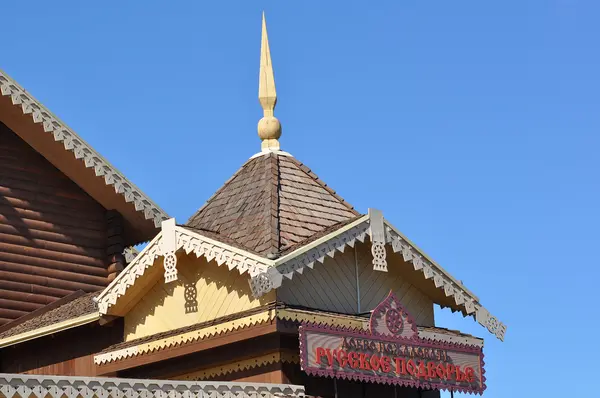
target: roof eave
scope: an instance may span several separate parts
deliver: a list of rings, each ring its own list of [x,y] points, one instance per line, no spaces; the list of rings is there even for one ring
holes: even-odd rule
[[[42,337],[62,331],[80,326],[100,320],[100,315],[97,311],[93,313],[87,314],[48,326],[36,329],[0,340],[0,348],[2,348],[21,343]]]
[[[161,221],[168,218],[167,214],[136,186],[69,127],[2,70],[0,70],[0,105],[4,110],[2,119],[12,130],[107,209],[114,209],[119,211],[131,227],[132,232],[128,239],[129,245],[146,241],[154,235]]]

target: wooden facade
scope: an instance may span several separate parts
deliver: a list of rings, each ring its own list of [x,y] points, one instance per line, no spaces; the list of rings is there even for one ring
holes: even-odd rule
[[[177,283],[165,284],[158,280],[131,309],[125,317],[125,329],[124,340],[129,341],[167,331],[202,323],[249,310],[259,307],[275,300],[275,293],[256,300],[252,295],[246,277],[236,272],[230,272],[226,267],[218,266],[215,261],[208,262],[203,258],[199,259],[181,252],[178,262],[179,279]]]
[[[95,291],[104,288],[109,282],[109,256],[107,251],[109,238],[123,251],[123,243],[119,235],[118,215],[111,214],[96,201],[21,139],[5,125],[0,122],[0,323],[3,324],[24,315],[76,290]],[[109,232],[109,223],[114,230]]]
[[[392,291],[401,298],[405,306],[414,315],[418,325],[429,326],[434,326],[434,303],[432,299],[406,278],[398,265],[391,267],[387,273],[377,272],[373,270],[368,244],[357,244],[356,246],[325,260],[324,264],[320,264],[291,280],[286,280],[277,291],[277,299],[288,304],[304,306],[310,308],[349,314],[356,314],[367,313],[372,310]]]
[[[94,354],[111,345],[121,341],[123,330],[123,323],[121,319],[109,324],[101,326],[97,323],[82,326],[21,343],[16,345],[3,348],[0,352],[0,368],[2,373],[18,373],[48,375],[86,376],[96,376],[98,372],[93,360]]]
[[[460,377],[461,356],[434,355],[434,347],[477,349],[481,355],[482,339],[434,326],[435,303],[474,317],[501,339],[506,329],[479,304],[479,299],[394,228],[377,209],[362,215],[290,153],[279,151],[280,124],[273,115],[276,98],[264,18],[259,97],[266,116],[258,123],[263,151],[250,158],[185,224],[179,226],[81,140],[60,123],[37,104],[32,119],[22,117],[34,108],[21,105],[26,95],[0,73],[0,193],[0,372],[45,375],[108,377],[186,381],[224,381],[303,385],[308,396],[356,398],[375,397],[437,398],[448,384],[432,384],[429,379],[445,379],[453,368],[458,382],[474,382]],[[122,253],[126,246],[153,239],[127,266]],[[309,342],[306,332],[313,328],[336,334],[315,333]],[[348,378],[364,380],[356,383],[339,377],[348,369]],[[64,156],[64,148],[76,156]]]

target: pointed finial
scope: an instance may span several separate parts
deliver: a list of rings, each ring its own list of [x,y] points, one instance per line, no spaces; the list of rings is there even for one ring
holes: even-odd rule
[[[263,11],[262,20],[262,29],[261,52],[259,82],[259,101],[263,109],[264,117],[258,122],[258,134],[262,141],[261,148],[264,150],[280,150],[279,140],[281,133],[281,126],[279,121],[273,114],[277,99],[271,58],[268,40],[265,16]]]

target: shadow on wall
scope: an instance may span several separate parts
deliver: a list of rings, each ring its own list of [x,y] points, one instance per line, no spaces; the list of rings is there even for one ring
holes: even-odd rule
[[[185,304],[184,306],[186,314],[198,312],[198,308],[197,293],[198,293],[196,283],[186,283],[184,286],[184,292]]]

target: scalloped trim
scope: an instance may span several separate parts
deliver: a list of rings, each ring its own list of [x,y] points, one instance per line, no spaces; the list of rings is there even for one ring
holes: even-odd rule
[[[43,125],[44,132],[53,135],[53,139],[57,142],[62,142],[65,150],[72,152],[75,158],[81,160],[86,168],[93,168],[97,177],[103,177],[105,185],[114,187],[116,193],[122,195],[127,203],[133,203],[137,212],[143,213],[145,220],[153,220],[155,227],[159,227],[162,220],[168,219],[168,215],[161,209],[147,196],[112,165],[107,161],[77,134],[60,120],[23,88],[4,72],[0,70],[0,96],[10,96],[13,105],[20,106],[23,115],[31,114],[34,123]]]
[[[291,352],[284,351],[282,352],[276,352],[271,354],[267,354],[257,357],[205,369],[177,377],[178,379],[187,380],[195,380],[199,381],[208,379],[216,376],[220,376],[255,368],[275,363],[286,363],[299,364],[300,360],[299,355]]]
[[[160,350],[190,343],[212,337],[218,335],[266,323],[275,319],[276,314],[275,310],[269,310],[264,312],[235,320],[180,334],[175,336],[171,336],[164,338],[117,350],[99,354],[94,356],[94,363],[98,365],[103,365],[109,363]]]

